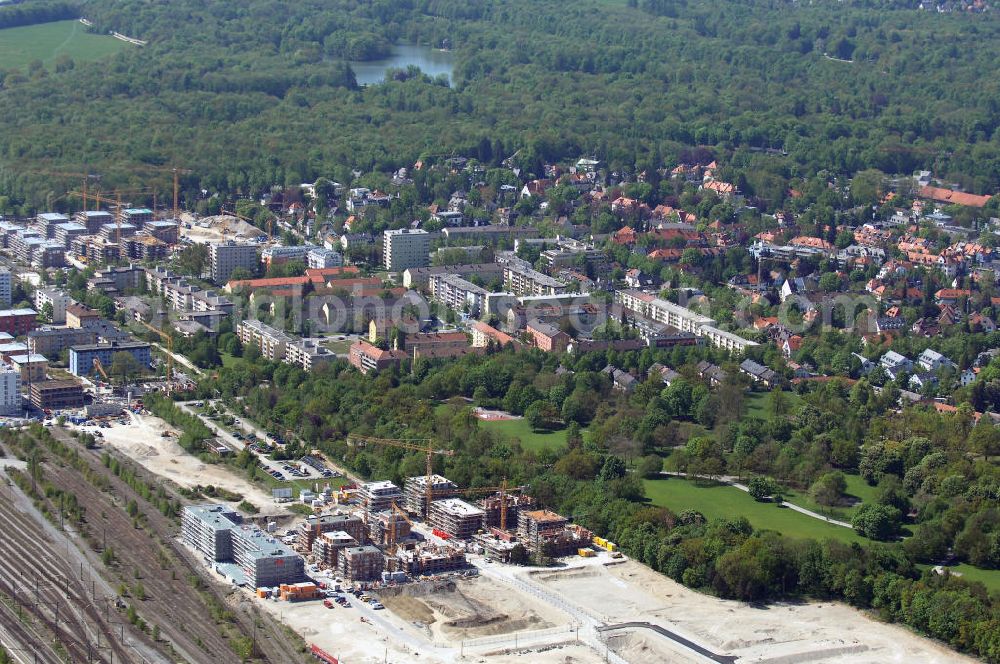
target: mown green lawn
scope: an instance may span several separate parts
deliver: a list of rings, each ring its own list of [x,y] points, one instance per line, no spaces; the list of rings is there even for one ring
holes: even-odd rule
[[[644,480],[645,492],[653,504],[666,507],[675,512],[691,509],[702,513],[710,520],[718,518],[731,518],[735,516],[745,516],[756,529],[770,529],[792,537],[810,538],[820,540],[831,538],[848,543],[867,541],[850,529],[829,524],[786,508],[780,508],[771,503],[760,503],[754,500],[744,491],[725,485],[703,485],[679,478]]]
[[[65,54],[78,61],[94,61],[115,53],[126,47],[136,48],[110,36],[89,33],[85,26],[74,20],[67,20],[0,30],[0,68],[22,68],[37,59],[49,66],[58,56]]]
[[[771,398],[769,392],[751,392],[746,394],[746,409],[747,415],[766,420],[771,419],[770,410]],[[785,391],[784,394],[788,406],[789,414],[795,413],[801,407],[803,400],[799,394],[789,391]]]
[[[960,575],[964,579],[970,581],[983,583],[990,592],[1000,592],[1000,570],[987,570],[978,568],[963,563],[946,568],[951,572]]]
[[[485,429],[493,430],[501,433],[511,439],[516,438],[520,439],[522,446],[526,449],[537,451],[565,446],[567,430],[566,428],[552,431],[534,431],[525,419],[515,420],[486,420],[480,421],[480,426]],[[584,436],[587,431],[583,430]]]
[[[823,506],[817,503],[812,499],[807,491],[797,491],[783,488],[781,492],[785,500],[807,509],[845,521],[850,521],[857,509],[866,502],[874,502],[877,489],[869,485],[858,475],[845,475],[847,486],[847,495],[852,498],[855,502],[849,506],[832,508]]]

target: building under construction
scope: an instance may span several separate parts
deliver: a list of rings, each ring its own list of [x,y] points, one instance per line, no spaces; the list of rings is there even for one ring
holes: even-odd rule
[[[515,553],[519,549],[524,549],[523,544],[521,544],[513,534],[507,531],[501,531],[497,528],[493,528],[489,532],[478,534],[474,537],[474,542],[483,548],[483,552],[489,557],[504,563],[510,563]]]
[[[311,551],[314,543],[322,534],[340,531],[345,532],[359,543],[365,543],[366,531],[364,522],[359,517],[344,513],[327,515],[317,516],[308,516],[305,521],[299,524],[297,535],[297,547],[300,551],[307,552]]]
[[[525,548],[532,553],[542,552],[552,556],[561,556],[573,554],[578,548],[590,546],[592,533],[581,526],[571,525],[565,517],[547,510],[520,511],[518,522],[518,535]]]
[[[338,568],[341,554],[345,549],[359,546],[359,542],[351,535],[343,531],[335,531],[321,534],[313,543],[311,550],[318,562],[333,568]]]
[[[429,523],[434,528],[444,532],[453,537],[464,539],[470,538],[483,528],[484,510],[458,498],[451,498],[432,502]]]
[[[339,554],[338,571],[345,580],[351,582],[362,582],[375,581],[380,578],[384,565],[383,553],[375,547],[370,545],[344,548]]]
[[[395,562],[398,569],[413,577],[430,574],[442,573],[464,568],[467,564],[464,552],[457,547],[425,544],[410,550],[401,550],[396,553]]]
[[[405,508],[410,514],[414,514],[426,519],[427,515],[427,505],[426,496],[427,476],[422,476],[406,478],[404,485],[404,492]],[[431,475],[431,486],[433,494],[432,500],[438,500],[458,496],[458,487],[455,483],[440,475]]]
[[[360,488],[359,496],[364,510],[365,520],[370,521],[375,514],[390,509],[393,502],[399,504],[403,503],[403,493],[392,481],[380,481],[363,484]]]
[[[395,521],[395,538],[397,543],[411,534],[411,524],[404,516],[393,510],[387,510],[373,515],[368,522],[368,532],[371,542],[378,546],[387,547],[391,544],[390,540],[392,524]]]
[[[503,501],[506,505],[506,525],[511,530],[519,524],[519,513],[524,510],[530,510],[534,503],[530,496],[505,494]],[[479,501],[479,506],[484,512],[484,521],[485,527],[501,527],[501,497],[499,492]]]

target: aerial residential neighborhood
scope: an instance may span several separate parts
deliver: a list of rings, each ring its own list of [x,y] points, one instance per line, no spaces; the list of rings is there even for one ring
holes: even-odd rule
[[[737,0],[438,0],[434,2],[18,0],[0,3],[0,504],[0,663],[372,664],[393,662],[531,664],[1000,662],[1000,86],[1000,24],[991,1],[742,2]]]

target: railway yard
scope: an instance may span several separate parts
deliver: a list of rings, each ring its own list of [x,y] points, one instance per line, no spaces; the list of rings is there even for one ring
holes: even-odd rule
[[[262,501],[263,493],[229,466],[217,463],[202,471],[164,432],[168,425],[146,413],[104,430],[104,439],[90,450],[80,443],[83,430],[36,426],[3,434],[5,471],[12,480],[0,489],[0,522],[10,535],[0,541],[0,641],[19,664],[78,662],[290,662],[497,662],[582,663],[727,662],[957,662],[961,656],[895,626],[881,624],[842,605],[810,603],[762,608],[700,595],[620,556],[610,542],[584,534],[586,548],[567,547],[546,567],[501,563],[502,546],[475,538],[459,541],[440,528],[463,528],[461,509],[443,523],[437,507],[429,523],[418,516],[397,520],[392,535],[375,525],[395,511],[377,512],[392,483],[378,482],[346,489],[308,521],[282,504],[272,503],[259,521],[268,531],[231,524],[236,531],[256,533],[302,559],[303,579],[314,594],[295,602],[281,589],[238,587],[227,567],[192,547],[176,519],[187,505],[206,503],[190,489],[209,476],[220,485]],[[309,543],[347,538],[351,523],[363,524],[369,547],[388,576],[329,563],[328,552]],[[534,511],[518,525],[512,513],[509,528],[527,543],[529,531],[558,545],[576,528],[551,512]],[[462,564],[424,573],[413,568],[415,556],[460,549]],[[419,512],[424,493],[410,486],[397,499]],[[226,510],[239,522],[234,500]]]

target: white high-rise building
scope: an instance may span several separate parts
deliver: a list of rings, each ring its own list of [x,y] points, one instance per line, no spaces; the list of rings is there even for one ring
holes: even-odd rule
[[[6,309],[11,307],[12,299],[12,275],[9,269],[0,269],[0,308]]]
[[[253,245],[245,245],[228,242],[226,243],[209,245],[209,257],[211,277],[212,281],[217,284],[223,284],[228,281],[233,271],[238,267],[242,267],[252,272],[256,269],[258,261],[257,247]]]
[[[430,244],[430,235],[421,229],[384,230],[384,263],[387,270],[394,271],[401,271],[411,268],[425,267],[429,265]]]
[[[20,392],[21,380],[21,375],[19,370],[5,363],[0,364],[0,414],[8,416],[12,416],[23,415],[22,401]]]

